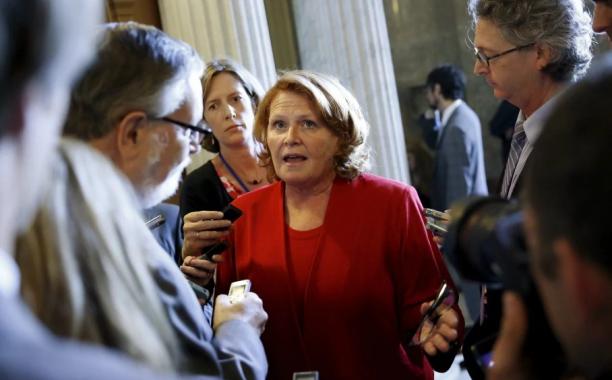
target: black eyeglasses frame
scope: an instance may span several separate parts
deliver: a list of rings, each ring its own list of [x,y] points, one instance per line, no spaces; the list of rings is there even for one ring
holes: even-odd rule
[[[477,60],[482,63],[486,64],[487,67],[490,67],[490,61],[494,59],[498,58],[516,51],[519,51],[530,47],[535,45],[535,43],[531,43],[519,46],[518,46],[490,56],[487,56],[483,53],[479,51],[477,47],[474,47],[474,55]]]
[[[158,120],[168,122],[174,124],[187,130],[191,132],[196,132],[198,137],[197,141],[200,145],[206,137],[213,133],[210,129],[200,126],[193,125],[168,117],[162,117],[158,118],[151,118],[154,120]],[[190,134],[190,138],[195,135],[194,134]]]

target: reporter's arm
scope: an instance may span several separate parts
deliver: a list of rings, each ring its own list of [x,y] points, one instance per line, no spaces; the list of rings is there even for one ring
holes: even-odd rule
[[[492,360],[494,364],[487,372],[487,380],[519,380],[530,379],[529,375],[525,369],[523,358],[521,354],[527,333],[528,320],[526,307],[518,294],[508,291],[503,294],[503,314],[500,332],[494,346]]]
[[[223,294],[216,297],[215,310],[213,321],[213,327],[215,331],[215,343],[219,348],[221,363],[225,375],[229,378],[243,378],[264,379],[267,372],[267,363],[265,354],[259,338],[264,329],[268,316],[264,310],[262,301],[255,293],[247,292],[243,301],[231,303],[228,296]],[[235,360],[240,357],[240,361]]]
[[[192,291],[183,275],[167,256],[160,250],[151,249],[150,265],[162,304],[185,352],[185,361],[189,364],[190,372],[228,379],[264,379],[267,363],[262,344],[257,333],[253,327],[246,323],[241,321],[232,322],[217,329],[215,337],[210,319],[206,319],[201,307],[196,301]]]

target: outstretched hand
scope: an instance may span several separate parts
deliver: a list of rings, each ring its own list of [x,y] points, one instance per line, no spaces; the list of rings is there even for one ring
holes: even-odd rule
[[[268,317],[268,315],[263,308],[263,303],[260,297],[256,294],[252,292],[247,292],[242,300],[232,303],[227,295],[223,294],[217,296],[215,303],[213,321],[213,329],[216,330],[225,322],[232,320],[241,320],[251,325],[260,335],[263,333]]]

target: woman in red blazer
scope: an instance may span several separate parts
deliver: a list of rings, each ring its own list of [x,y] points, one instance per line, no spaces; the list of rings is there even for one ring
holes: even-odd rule
[[[226,293],[232,280],[251,279],[253,290],[260,294],[270,318],[262,337],[269,361],[269,379],[290,379],[298,372],[317,373],[320,379],[433,379],[432,365],[437,370],[446,370],[453,359],[463,332],[463,319],[457,308],[442,313],[436,324],[436,332],[421,344],[410,344],[423,314],[442,281],[452,283],[436,245],[425,227],[422,207],[414,189],[401,183],[364,173],[370,157],[365,142],[369,128],[354,97],[333,78],[307,71],[293,71],[282,76],[260,103],[255,122],[254,136],[265,147],[259,158],[268,167],[270,180],[277,179],[276,183],[245,195],[232,202],[245,213],[235,224],[229,238],[231,249],[223,255],[223,261],[217,268],[217,292]]]

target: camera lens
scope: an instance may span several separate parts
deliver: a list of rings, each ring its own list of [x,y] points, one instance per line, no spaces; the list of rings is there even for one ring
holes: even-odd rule
[[[472,198],[454,205],[451,211],[451,224],[444,244],[443,251],[449,260],[461,274],[466,279],[486,284],[493,288],[502,287],[502,271],[499,259],[520,246],[514,239],[516,237],[521,238],[521,220],[517,205],[499,198],[484,197],[482,198]],[[519,229],[518,236],[509,233],[509,228]]]

